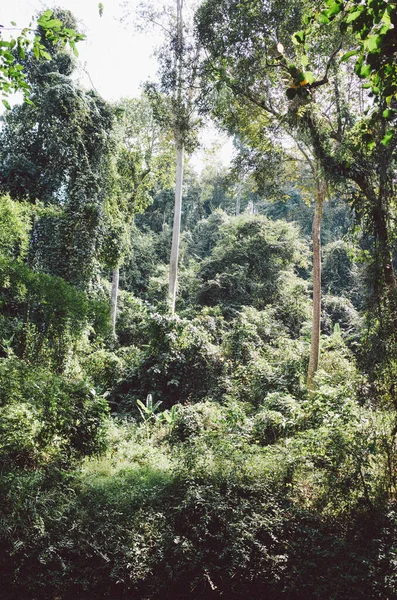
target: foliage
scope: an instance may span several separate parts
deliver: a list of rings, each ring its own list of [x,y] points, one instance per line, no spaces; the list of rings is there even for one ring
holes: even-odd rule
[[[26,55],[32,53],[36,60],[50,61],[52,57],[48,46],[64,47],[68,44],[73,51],[77,55],[76,43],[86,37],[74,29],[65,25],[55,12],[51,10],[46,10],[38,16],[36,32],[32,27],[32,23],[20,30],[18,29],[15,22],[11,23],[12,31],[20,31],[19,36],[6,39],[0,34],[0,91],[3,97],[2,101],[5,107],[10,109],[10,105],[6,99],[9,94],[16,91],[23,92],[25,100],[29,101],[31,89],[25,68]],[[2,33],[7,29],[2,25]],[[41,33],[37,36],[37,28]]]
[[[382,437],[390,426],[369,411],[359,411],[352,405],[342,414],[330,402],[320,425],[263,447],[249,443],[249,419],[237,405],[221,406],[207,403],[193,407],[179,406],[175,432],[171,434],[172,453],[168,453],[166,441],[144,435],[144,427],[125,422],[110,427],[108,455],[86,461],[81,471],[67,478],[58,471],[13,471],[2,481],[3,515],[1,566],[11,575],[7,592],[9,599],[31,592],[50,598],[55,592],[65,598],[78,594],[81,598],[126,595],[173,598],[184,598],[187,589],[192,596],[243,598],[262,598],[265,593],[277,598],[320,597],[323,592],[341,599],[349,593],[354,600],[392,596],[395,519],[393,504],[382,508],[381,502],[374,517],[374,503],[380,491],[377,469],[383,460]],[[267,408],[300,420],[305,408],[287,395],[274,394],[267,399]],[[23,564],[24,578],[16,576]]]
[[[283,297],[286,301],[289,294],[283,289],[286,281],[284,274],[293,279],[294,266],[305,265],[306,251],[304,241],[299,239],[297,230],[291,225],[280,221],[273,222],[263,217],[239,217],[223,225],[218,241],[211,254],[200,266],[199,275],[202,282],[198,292],[200,303],[206,305],[222,304],[227,308],[236,309],[244,305],[251,305],[257,308],[264,308],[268,305],[280,305],[280,313],[283,313]],[[297,302],[304,298],[304,284],[296,280],[294,297]],[[287,308],[283,314],[289,313]]]
[[[199,9],[197,25],[207,52],[205,92],[226,128],[240,130],[238,159],[233,173],[220,167],[213,151],[201,176],[186,171],[178,305],[179,317],[166,316],[166,273],[171,236],[170,137],[158,124],[170,108],[186,108],[185,99],[176,98],[178,67],[164,50],[163,84],[171,94],[150,96],[108,107],[95,94],[81,90],[71,79],[73,61],[60,45],[40,37],[52,60],[44,63],[26,54],[26,72],[36,103],[9,111],[1,134],[0,179],[6,194],[0,197],[0,565],[5,576],[0,595],[4,600],[126,598],[168,599],[207,598],[299,600],[303,598],[345,600],[394,599],[396,586],[397,492],[396,356],[391,295],[385,297],[378,275],[389,263],[395,215],[393,140],[381,143],[392,117],[379,114],[380,90],[374,105],[357,84],[348,55],[340,62],[334,47],[349,50],[355,42],[352,30],[339,30],[354,5],[358,24],[385,6],[355,3],[316,5],[317,18],[301,20],[314,9],[305,2],[206,0]],[[301,168],[292,143],[320,162],[336,189],[325,210],[321,358],[312,390],[306,384],[311,314],[308,293],[308,245],[313,187],[306,168]],[[108,334],[109,269],[123,263],[116,337]],[[179,59],[192,58],[179,44],[187,40],[180,32],[172,38]],[[189,88],[188,64],[179,63],[184,93]],[[365,216],[366,231],[358,226],[350,236],[352,218]],[[60,11],[67,25],[73,24],[72,16]],[[254,177],[253,167],[271,169]],[[370,23],[369,40],[377,33]],[[365,136],[375,134],[374,147]]]
[[[35,221],[30,250],[32,263],[39,269],[62,277],[70,282],[87,288],[98,265],[98,257],[104,237],[103,213],[109,179],[109,157],[113,144],[111,133],[114,118],[111,109],[95,92],[82,90],[71,78],[74,66],[71,57],[63,51],[62,45],[50,46],[52,60],[43,64],[30,55],[26,57],[26,68],[31,86],[31,104],[16,105],[5,117],[1,132],[0,171],[0,188],[14,199],[28,200],[32,203],[40,202],[58,209],[43,214]],[[58,17],[72,26],[75,20],[68,11],[57,10]],[[44,40],[45,34],[40,29],[39,38]]]
[[[53,366],[57,370],[62,370],[66,365],[72,345],[79,337],[86,326],[90,323],[96,326],[97,330],[105,333],[107,328],[106,307],[102,302],[88,299],[85,293],[75,288],[60,278],[33,271],[23,264],[0,258],[0,296],[2,312],[0,323],[1,336],[5,339],[14,337],[12,346],[18,356],[37,363],[43,362]]]
[[[116,388],[114,394],[120,405],[121,412],[129,412],[134,410],[137,399],[145,398],[149,394],[163,403],[161,407],[168,408],[174,404],[201,400],[213,390],[222,373],[223,365],[219,350],[213,343],[211,336],[199,319],[193,322],[175,317],[167,317],[154,313],[148,319],[145,325],[147,344],[140,358],[139,363],[127,364],[125,375]]]
[[[32,367],[12,356],[0,360],[0,391],[1,414],[0,419],[1,439],[0,458],[2,469],[9,469],[16,465],[31,467],[45,464],[52,460],[67,461],[103,450],[105,445],[105,431],[104,422],[108,411],[104,398],[96,395],[94,390],[82,381],[68,381],[40,367]]]
[[[31,226],[31,211],[29,205],[14,202],[8,195],[0,196],[0,256],[20,260],[24,258],[28,251]]]
[[[339,23],[342,31],[348,30],[352,31],[358,43],[358,47],[344,54],[341,61],[347,60],[352,56],[356,58],[355,71],[358,76],[369,80],[372,93],[381,107],[384,102],[390,106],[397,95],[397,74],[395,64],[397,49],[394,32],[393,30],[397,21],[397,12],[395,4],[384,1],[374,3],[370,2],[366,3],[349,2],[344,5],[329,0],[325,3],[326,7],[320,14],[312,17],[310,23],[316,18],[321,24],[326,24],[341,15]],[[386,135],[383,141],[389,143],[392,133]],[[391,108],[389,116],[392,116],[393,110]]]

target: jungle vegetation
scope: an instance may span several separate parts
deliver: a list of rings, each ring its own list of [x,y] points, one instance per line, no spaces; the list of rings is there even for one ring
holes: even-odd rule
[[[0,43],[0,88],[6,108],[0,127],[0,544],[1,598],[5,600],[150,599],[394,600],[397,596],[397,259],[396,242],[397,74],[397,4],[383,0],[317,0],[206,0],[187,7],[182,0],[170,0],[167,11],[146,3],[139,16],[148,25],[166,22],[164,42],[158,52],[159,79],[145,84],[141,97],[110,103],[75,81],[76,45],[82,37],[73,14],[61,8],[41,13],[33,40],[28,29]],[[231,166],[225,168],[214,149],[199,174],[189,160],[208,121],[234,139],[235,153]],[[8,94],[22,89],[24,102],[10,107]]]

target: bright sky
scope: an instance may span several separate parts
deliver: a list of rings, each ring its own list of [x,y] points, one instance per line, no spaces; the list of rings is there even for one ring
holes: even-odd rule
[[[28,26],[33,16],[46,9],[59,6],[70,10],[80,22],[80,29],[86,36],[86,40],[78,43],[80,69],[79,76],[84,86],[89,87],[94,86],[101,96],[110,101],[118,100],[122,97],[135,97],[140,95],[140,84],[149,79],[155,79],[157,68],[153,51],[161,39],[161,35],[137,33],[132,26],[121,23],[121,17],[124,13],[121,0],[101,0],[104,7],[103,16],[99,17],[98,0],[15,0],[11,2],[0,0],[0,24],[8,28],[12,20],[21,28]],[[222,162],[228,163],[231,156],[231,144],[223,137],[219,138],[212,129],[203,135],[204,146],[211,146],[216,139],[223,146],[219,153]],[[199,171],[203,165],[203,152],[197,152],[194,158],[194,165]],[[128,4],[132,10],[140,0],[129,0]]]
[[[45,9],[59,6],[70,10],[80,22],[81,30],[87,35],[86,40],[78,44],[79,58],[81,65],[81,74],[84,84],[90,85],[83,71],[87,71],[96,89],[106,100],[116,100],[123,96],[138,96],[140,83],[155,76],[156,72],[156,61],[152,56],[156,41],[156,37],[137,33],[132,27],[121,24],[120,19],[123,12],[120,6],[120,0],[103,0],[104,9],[103,16],[99,17],[98,0],[15,0],[11,2],[0,0],[0,25],[9,26],[11,21],[15,21],[19,28],[28,25],[32,16]],[[132,8],[136,4],[136,0],[131,0],[130,4]]]

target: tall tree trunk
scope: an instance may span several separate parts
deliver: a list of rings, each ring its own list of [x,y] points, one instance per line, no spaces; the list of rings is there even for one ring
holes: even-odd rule
[[[240,215],[241,195],[242,188],[241,187],[241,183],[239,183],[237,188],[236,207],[235,213],[237,217],[238,216]]]
[[[312,229],[313,253],[313,315],[310,354],[308,371],[307,384],[309,390],[314,390],[314,377],[318,368],[320,353],[321,306],[321,224],[324,204],[326,193],[326,185],[325,180],[316,180],[316,198],[315,211]]]
[[[174,314],[175,308],[177,282],[178,266],[178,262],[180,239],[181,216],[182,204],[182,191],[184,164],[184,144],[180,141],[176,146],[177,161],[175,199],[173,229],[172,244],[170,261],[169,282],[169,297],[171,314]]]
[[[118,299],[119,279],[119,266],[117,266],[113,269],[112,276],[111,301],[111,306],[110,317],[112,333],[115,338],[116,335],[116,326],[117,304]]]

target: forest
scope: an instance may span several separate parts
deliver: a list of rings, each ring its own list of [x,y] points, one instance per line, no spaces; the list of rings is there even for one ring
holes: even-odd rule
[[[141,96],[108,102],[77,79],[79,43],[85,38],[74,15],[67,8],[46,9],[25,29],[0,27],[0,94],[5,109],[0,122],[0,594],[1,600],[189,599],[266,600],[395,600],[397,596],[397,114],[397,5],[394,0],[166,0],[148,1],[132,9],[137,28],[158,33],[157,79],[143,83]],[[193,157],[209,125],[233,140],[234,154],[229,166],[222,162],[220,144],[207,149],[202,170],[195,168]]]

